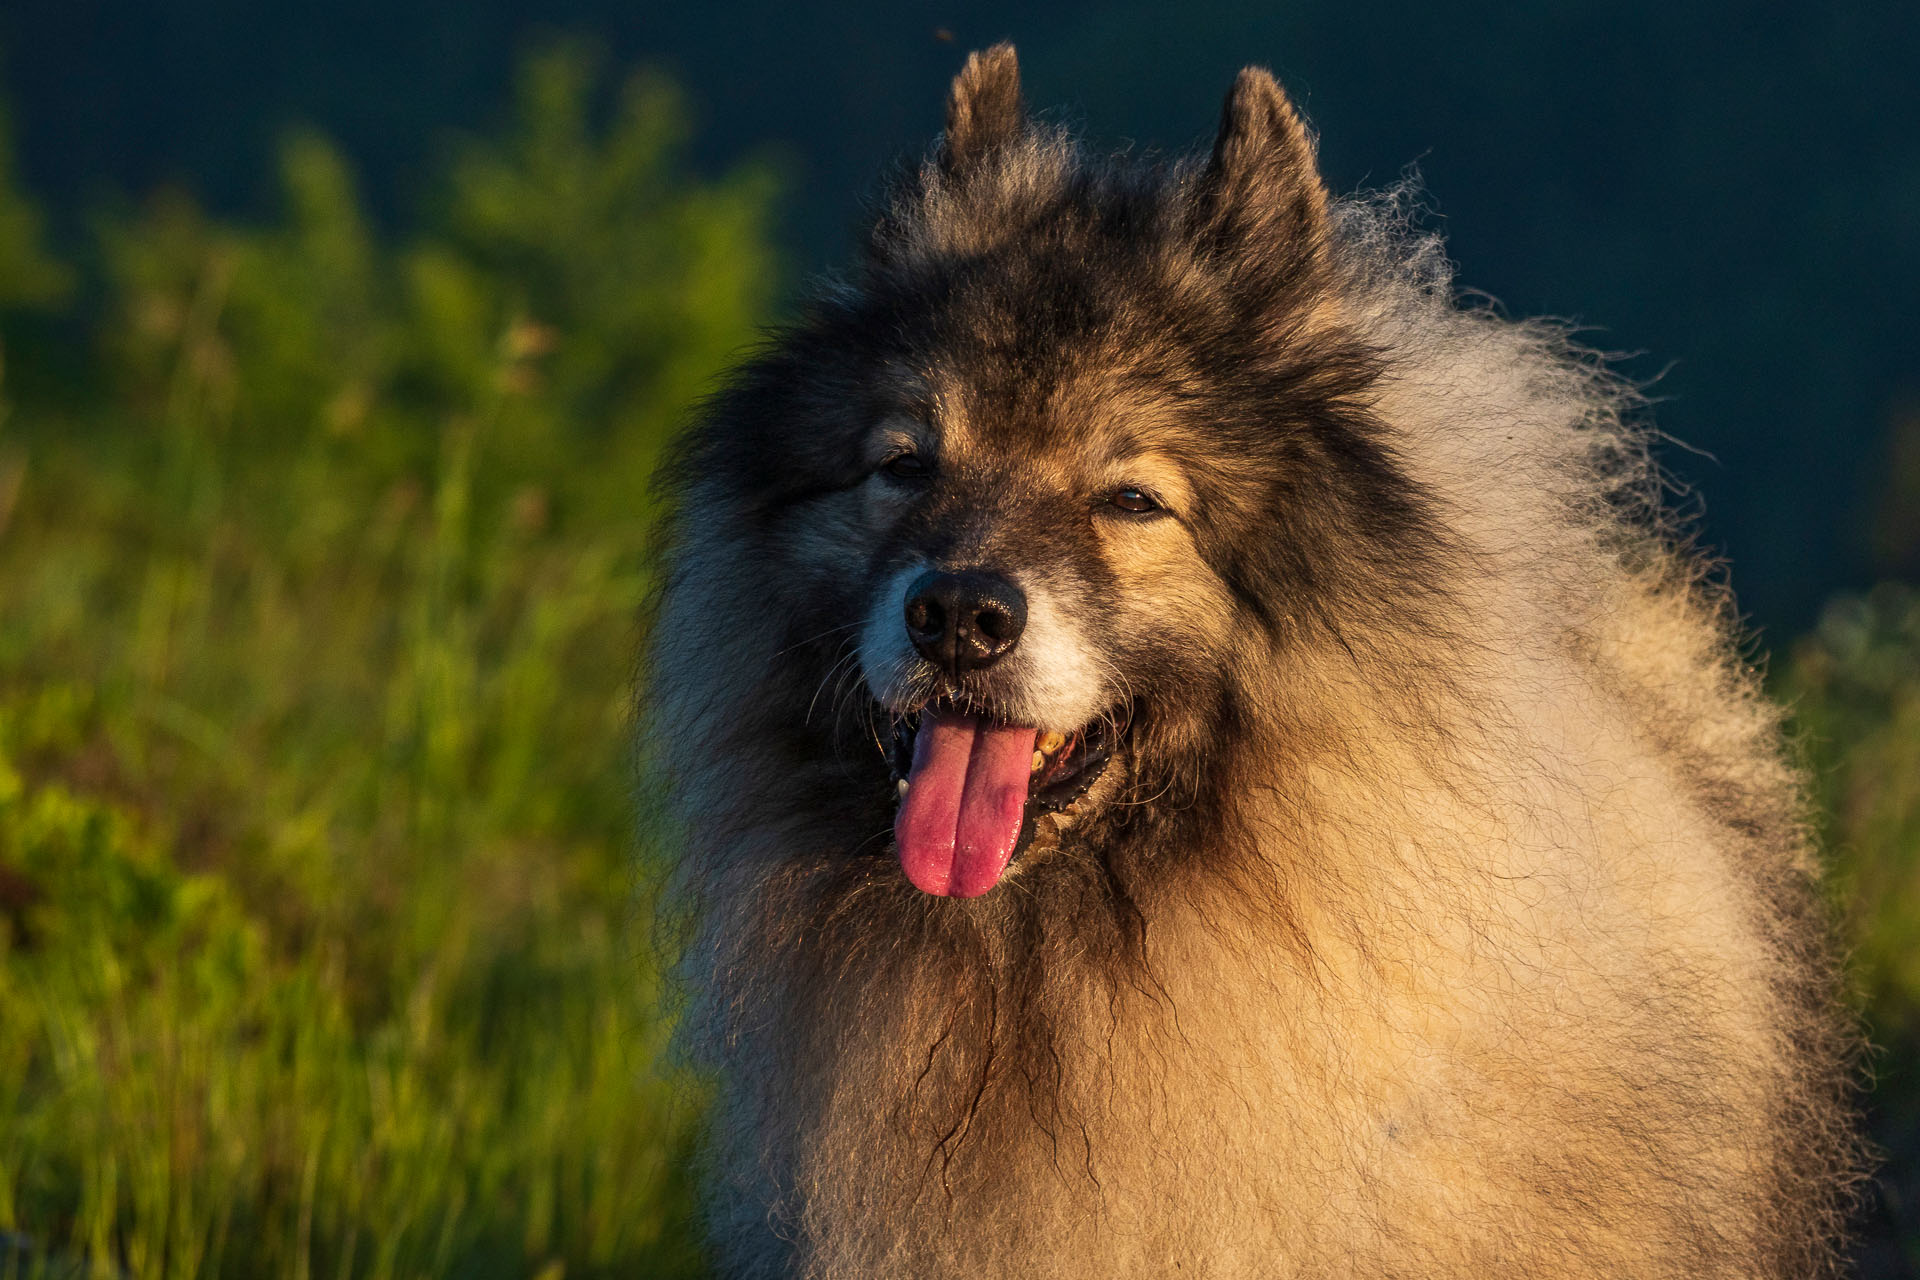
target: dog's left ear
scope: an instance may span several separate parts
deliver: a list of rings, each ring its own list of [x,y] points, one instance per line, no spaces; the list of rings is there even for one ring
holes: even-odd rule
[[[1318,265],[1325,257],[1328,238],[1328,195],[1316,163],[1313,141],[1301,117],[1270,72],[1252,66],[1241,70],[1225,101],[1220,130],[1202,180],[1203,214],[1222,240],[1252,242],[1271,252],[1291,251],[1307,264]]]
[[[940,152],[940,168],[951,177],[963,176],[993,152],[1019,139],[1027,129],[1016,53],[1013,44],[1004,41],[988,49],[970,54],[964,67],[952,84],[946,108],[946,129]]]

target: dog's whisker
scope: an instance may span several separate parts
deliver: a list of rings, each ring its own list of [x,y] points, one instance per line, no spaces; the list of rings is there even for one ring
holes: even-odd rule
[[[775,657],[784,657],[793,652],[808,645],[831,636],[859,629],[864,622],[856,621],[831,627],[815,635],[793,643],[777,651]]]
[[[822,693],[827,685],[844,666],[858,662],[858,653],[856,649],[845,654],[832,665],[816,687],[803,718],[803,724],[811,724],[812,715]]]

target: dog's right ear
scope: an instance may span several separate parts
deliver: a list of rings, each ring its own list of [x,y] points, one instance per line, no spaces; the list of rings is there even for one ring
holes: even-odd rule
[[[1240,72],[1224,104],[1220,129],[1202,179],[1202,211],[1214,234],[1224,241],[1252,242],[1270,253],[1291,250],[1293,260],[1309,267],[1318,265],[1325,253],[1329,225],[1328,194],[1317,166],[1312,138],[1297,110],[1269,71],[1249,66]]]
[[[1012,44],[1004,42],[971,54],[952,84],[946,108],[946,129],[939,156],[941,169],[950,177],[959,177],[978,166],[989,155],[1023,136],[1027,128],[1016,54]]]

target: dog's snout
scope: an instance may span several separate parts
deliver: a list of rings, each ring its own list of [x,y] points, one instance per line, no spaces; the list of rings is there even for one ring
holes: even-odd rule
[[[1015,647],[1027,621],[1026,597],[1011,581],[997,574],[977,571],[957,573],[930,571],[914,581],[906,592],[905,621],[909,638],[921,654],[953,678],[993,664]]]

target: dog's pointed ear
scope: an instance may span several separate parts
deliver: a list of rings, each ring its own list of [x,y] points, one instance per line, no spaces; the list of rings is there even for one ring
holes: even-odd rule
[[[952,84],[946,108],[946,129],[940,153],[940,168],[950,176],[961,176],[997,150],[1019,139],[1027,130],[1016,53],[1012,44],[1004,41],[984,51],[973,52]]]
[[[1275,251],[1289,244],[1316,263],[1325,255],[1328,235],[1328,194],[1317,167],[1312,139],[1301,116],[1269,71],[1249,66],[1240,72],[1226,98],[1219,132],[1201,185],[1205,216],[1222,239],[1255,238]]]

